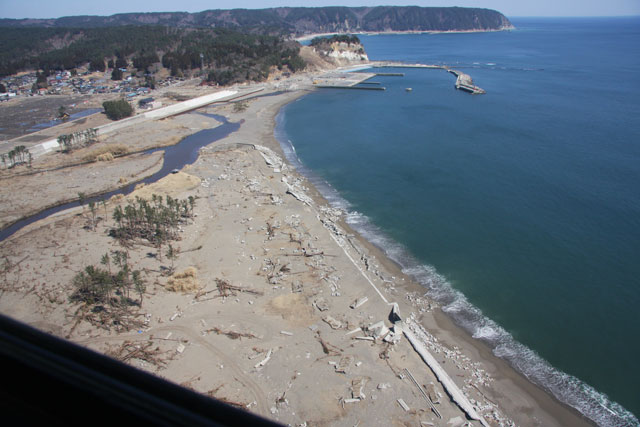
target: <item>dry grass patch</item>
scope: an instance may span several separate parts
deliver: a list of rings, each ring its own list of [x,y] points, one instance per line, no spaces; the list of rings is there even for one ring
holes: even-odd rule
[[[197,278],[197,269],[194,267],[189,267],[181,272],[176,272],[169,278],[165,287],[168,291],[187,293],[196,291],[201,287]]]
[[[92,150],[82,158],[86,161],[106,161],[113,160],[113,158],[128,153],[129,151],[128,147],[123,144],[111,144],[107,145],[103,145]]]

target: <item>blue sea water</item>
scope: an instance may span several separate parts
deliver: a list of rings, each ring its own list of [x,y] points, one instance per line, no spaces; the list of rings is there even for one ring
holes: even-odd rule
[[[640,66],[640,17],[579,19],[514,19],[515,31],[463,34],[381,35],[360,37],[370,59],[445,64],[470,74],[487,95],[473,96],[454,89],[455,78],[442,70],[398,69],[405,77],[376,77],[387,91],[319,90],[285,107],[279,117],[277,133],[282,142],[290,141],[306,172],[311,174],[332,202],[349,210],[348,221],[413,275],[459,324],[530,378],[601,425],[637,425],[640,412]]]

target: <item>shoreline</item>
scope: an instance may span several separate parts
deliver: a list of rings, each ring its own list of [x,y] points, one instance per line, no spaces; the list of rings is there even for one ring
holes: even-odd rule
[[[474,354],[474,358],[489,364],[491,373],[505,383],[505,387],[516,393],[523,391],[538,404],[538,409],[545,413],[539,417],[549,416],[560,425],[597,425],[575,408],[561,401],[544,389],[527,378],[506,361],[494,355],[490,346],[482,341],[471,336],[469,332],[455,322],[453,318],[442,310],[437,302],[431,300],[430,304],[437,305],[430,319],[421,319],[422,326],[432,333],[440,340],[452,346],[458,345],[462,340],[465,350],[470,351]],[[379,262],[392,277],[401,278],[402,283],[401,288],[405,295],[426,295],[426,289],[417,280],[404,272],[403,267],[386,253],[384,248],[378,246],[370,241],[348,223],[344,217],[339,220],[340,226],[355,237],[366,249],[372,259]],[[293,166],[305,179],[309,184],[309,191],[316,204],[320,205],[327,204],[333,206],[322,192],[315,186],[310,177]],[[278,125],[276,119],[283,109],[298,97],[280,106],[273,117],[274,131]],[[278,153],[291,165],[291,161],[282,149],[283,142],[274,137],[279,149]],[[499,405],[500,408],[508,407],[510,413],[519,410],[518,405]],[[525,426],[533,414],[527,414],[518,424]],[[551,425],[546,422],[539,425]],[[314,176],[315,179],[323,180],[319,177]],[[309,172],[314,172],[304,166]],[[494,397],[497,401],[501,399]]]
[[[440,350],[461,347],[463,355],[471,355],[471,360],[482,364],[484,370],[494,377],[495,385],[490,388],[498,390],[493,394],[484,390],[488,401],[498,403],[497,407],[504,410],[510,418],[522,425],[530,424],[531,417],[535,417],[541,425],[592,425],[581,413],[561,402],[529,381],[505,361],[494,356],[490,348],[459,326],[435,304],[427,301],[428,310],[418,309],[419,314],[418,321],[441,342],[436,348]],[[277,116],[283,107],[311,92],[301,89],[270,97],[269,92],[251,99],[262,105],[250,115],[243,113],[222,113],[232,121],[247,120],[247,126],[241,127],[239,131],[205,147],[196,164],[206,159],[208,149],[217,150],[235,144],[249,144],[246,140],[255,140],[271,149],[286,159],[280,143],[274,134]],[[367,274],[373,274],[372,279],[384,286],[388,285],[383,279],[393,278],[394,285],[383,290],[391,299],[400,302],[404,316],[424,302],[420,296],[425,293],[425,288],[402,272],[402,267],[386,255],[382,249],[376,246],[351,227],[343,216],[335,222],[363,248],[372,270],[367,267]],[[327,198],[304,176],[302,187],[313,198],[315,209],[328,205]],[[19,237],[36,231],[44,225],[36,223],[17,233]],[[204,109],[219,112],[224,106],[211,106]],[[59,218],[53,218],[43,221],[50,225]],[[446,358],[441,362],[453,369]],[[418,358],[416,353],[410,352],[412,359]],[[419,361],[422,370],[429,369]],[[186,167],[189,174],[194,167]],[[469,373],[460,369],[460,375]],[[294,175],[302,175],[296,170]],[[73,341],[83,341],[77,337]],[[454,376],[454,380],[461,381]]]
[[[517,28],[514,26],[497,29],[486,29],[464,30],[449,30],[445,31],[429,30],[423,30],[387,31],[360,31],[348,33],[343,32],[339,32],[317,33],[295,37],[294,40],[299,42],[312,40],[313,38],[320,37],[326,37],[334,35],[347,34],[375,36],[373,35],[399,35],[422,34],[457,34],[480,33],[494,32],[507,31],[511,31]]]

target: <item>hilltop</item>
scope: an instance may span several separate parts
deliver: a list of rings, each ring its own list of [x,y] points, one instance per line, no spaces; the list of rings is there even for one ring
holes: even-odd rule
[[[380,6],[376,7],[322,7],[318,8],[288,7],[261,9],[208,10],[196,13],[179,12],[133,13],[118,14],[110,16],[74,16],[55,19],[0,19],[0,27],[78,27],[85,28],[108,27],[128,25],[155,25],[186,28],[218,27],[240,29],[244,31],[299,36],[308,34],[321,33],[409,31],[468,31],[499,30],[512,28],[510,21],[502,14],[494,10],[477,8],[397,6]]]

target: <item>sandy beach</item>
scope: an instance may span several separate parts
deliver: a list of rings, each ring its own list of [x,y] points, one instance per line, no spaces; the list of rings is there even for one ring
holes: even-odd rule
[[[0,257],[4,261],[0,301],[1,312],[45,331],[106,354],[184,386],[288,425],[532,425],[545,426],[590,425],[587,420],[532,384],[453,323],[396,264],[343,223],[344,212],[331,208],[311,184],[288,164],[274,135],[275,118],[281,107],[308,93],[301,84],[311,78],[306,76],[297,80],[295,90],[281,92],[272,87],[247,99],[245,111],[235,108],[233,102],[214,105],[198,110],[225,116],[241,125],[239,130],[203,148],[196,163],[124,197],[115,197],[98,209],[98,221],[93,221],[87,208],[77,207],[29,225],[0,244]],[[102,255],[125,249],[133,266],[141,271],[147,287],[141,306],[135,310],[136,327],[129,330],[95,322],[79,314],[79,304],[69,302],[74,276],[88,265],[100,265]],[[141,240],[125,247],[108,234],[115,225],[111,212],[138,197],[150,199],[153,194],[182,199],[194,196],[193,217],[180,226],[179,239],[171,243],[180,253],[173,261],[160,249]],[[32,190],[31,202],[0,212],[2,223],[62,198],[72,190],[56,182],[74,182],[87,192],[103,191],[117,183],[120,176],[138,177],[158,167],[159,154],[147,158],[125,157],[87,181],[81,177],[103,164],[79,165],[72,176],[29,175],[16,184]],[[132,127],[110,138],[158,145],[217,124],[197,113],[186,113],[157,126]],[[411,336],[422,344],[482,420],[471,420],[461,401],[457,402],[409,341]],[[38,193],[37,185],[48,179],[53,197]],[[14,190],[6,185],[0,192],[1,200],[9,200]],[[390,314],[396,303],[401,321]]]

